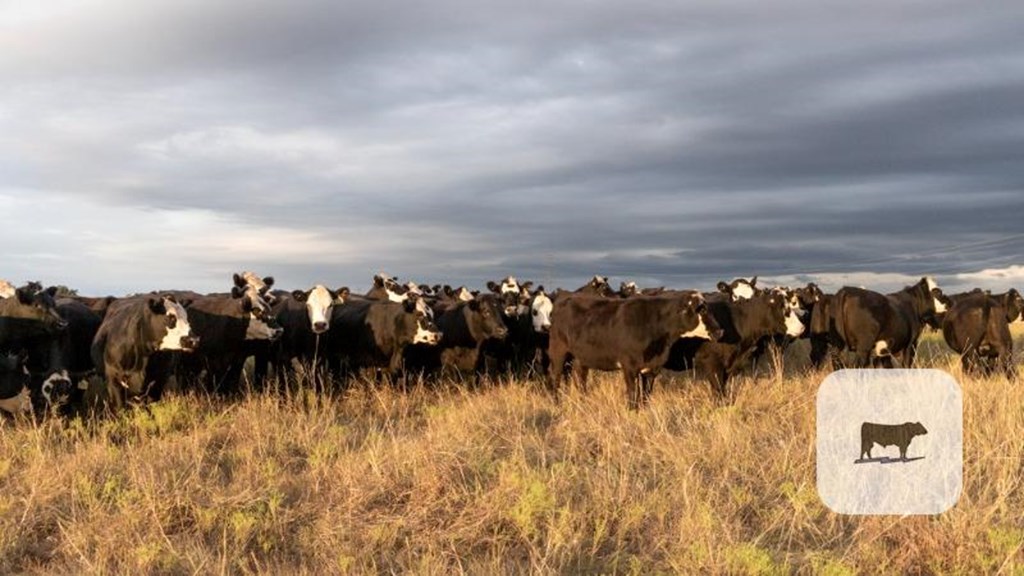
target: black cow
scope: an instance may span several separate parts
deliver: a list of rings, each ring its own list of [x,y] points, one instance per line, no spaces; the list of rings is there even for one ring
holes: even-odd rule
[[[99,309],[103,311],[103,315],[77,297],[70,296],[56,299],[56,310],[67,323],[67,328],[63,331],[60,339],[61,371],[53,375],[43,382],[40,391],[41,401],[49,410],[69,414],[71,410],[82,407],[83,393],[88,385],[88,379],[97,371],[91,353],[92,343],[101,325],[109,303]]]
[[[729,378],[751,364],[751,359],[761,340],[779,335],[795,337],[802,333],[803,325],[783,295],[773,291],[755,291],[751,297],[742,297],[720,292],[705,295],[707,306],[711,316],[723,333],[714,342],[696,338],[682,338],[673,343],[665,368],[677,371],[695,369],[698,375],[703,376],[721,399],[729,396],[728,383]]]
[[[944,316],[942,324],[943,335],[947,344],[960,355],[964,373],[980,372],[990,374],[999,368],[1010,378],[1015,377],[1015,367],[1013,359],[1013,339],[1008,325],[1018,319],[1024,306],[1024,301],[1015,289],[1005,294],[993,296],[983,292],[973,293],[954,299],[954,304]]]
[[[917,343],[925,324],[939,328],[938,317],[947,311],[948,301],[931,278],[925,277],[915,284],[892,294],[884,295],[867,289],[852,287],[844,287],[837,292],[833,300],[836,332],[846,349],[855,352],[857,367],[866,367],[873,364],[893,368],[893,355],[902,355],[903,366],[909,368],[913,366]]]
[[[871,452],[875,443],[883,447],[895,445],[899,448],[901,459],[906,460],[906,453],[909,446],[914,437],[927,434],[925,427],[919,422],[909,422],[897,425],[891,425],[863,422],[861,428],[861,452],[859,458],[871,459]]]
[[[442,333],[442,337],[438,345],[417,344],[407,347],[405,352],[407,369],[412,372],[434,373],[438,371],[455,375],[472,374],[477,385],[486,366],[482,352],[483,345],[490,340],[504,340],[509,333],[502,316],[501,307],[496,297],[488,295],[466,302],[461,302],[435,310],[435,324]]]
[[[28,354],[6,354],[0,354],[0,412],[15,415],[30,413],[33,407],[28,386],[30,378],[25,362]]]
[[[204,373],[206,390],[226,395],[237,393],[244,362],[253,351],[247,346],[249,342],[273,341],[280,337],[283,331],[277,324],[269,306],[256,288],[250,286],[236,287],[231,296],[208,296],[195,299],[186,307],[192,332],[199,340],[199,346],[183,360],[182,365],[187,380],[196,380]]]
[[[198,339],[192,336],[187,310],[172,296],[152,295],[121,300],[108,312],[92,344],[93,363],[104,376],[111,408],[116,410],[124,406],[126,400],[147,401],[151,381],[148,369],[151,358],[159,351],[179,350],[192,352],[198,344]]]
[[[786,300],[787,304],[804,326],[802,333],[798,337],[787,334],[779,334],[763,337],[759,342],[752,356],[751,362],[755,367],[763,355],[771,350],[780,355],[784,354],[789,344],[798,339],[806,339],[811,337],[811,325],[814,308],[822,301],[824,294],[816,284],[810,283],[803,287],[793,288],[783,286],[767,289]]]
[[[550,364],[548,379],[549,388],[556,391],[562,381],[567,361],[571,361],[575,373],[584,387],[590,369],[612,371],[621,369],[626,386],[628,407],[635,409],[649,400],[654,378],[666,362],[673,344],[682,337],[714,338],[717,334],[717,326],[709,315],[703,296],[695,292],[686,292],[665,296],[637,296],[626,299],[615,299],[576,294],[555,299],[549,335],[548,355]]]
[[[402,373],[404,348],[412,344],[438,344],[442,336],[435,326],[431,317],[423,313],[418,304],[418,299],[411,299],[401,302],[352,298],[342,306],[335,306],[332,311],[332,329],[327,333],[329,362],[344,362],[351,374],[357,374],[364,369],[377,369],[378,374],[383,373],[392,378]]]

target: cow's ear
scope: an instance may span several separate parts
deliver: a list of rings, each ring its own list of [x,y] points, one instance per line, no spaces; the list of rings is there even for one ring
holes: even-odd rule
[[[194,302],[192,299],[188,298],[183,298],[179,303],[182,307],[187,308]]]
[[[382,288],[384,285],[384,281],[383,277],[379,274],[375,274],[373,278],[373,283],[374,287],[378,288]]]
[[[270,276],[263,278],[263,283],[265,284],[266,288],[267,289],[268,289],[273,286],[275,281],[274,277]]]
[[[163,298],[148,298],[148,307],[153,314],[161,315],[166,313],[166,307]]]
[[[241,298],[245,293],[241,286],[234,286],[231,291],[231,295],[233,299]]]
[[[241,307],[243,313],[248,313],[252,312],[253,308],[253,303],[250,297],[243,297],[240,303]]]
[[[58,292],[58,288],[55,286],[50,286],[44,291],[52,298],[56,297],[56,296]]]
[[[468,306],[470,310],[476,312],[480,310],[480,301],[476,299],[474,299],[467,302],[467,306]]]
[[[348,287],[340,287],[335,293],[335,297],[339,299],[344,300],[348,298],[350,294],[350,291]]]
[[[721,281],[717,283],[717,288],[720,292],[727,293],[731,293],[730,286],[723,281]]]
[[[408,298],[403,301],[403,305],[406,312],[410,313],[415,312],[416,308],[416,298]]]
[[[244,287],[247,283],[245,279],[238,273],[233,273],[233,282],[236,287]]]
[[[497,294],[500,294],[500,286],[493,281],[488,281],[487,284],[487,288],[491,291]]]
[[[293,298],[293,299],[299,302],[305,302],[308,298],[309,293],[301,290],[295,290],[291,293]]]
[[[757,279],[758,281],[758,276],[753,276],[749,282],[749,283],[751,287],[756,287]]]
[[[528,292],[530,291],[533,285],[533,281],[530,281],[523,283],[520,285],[522,289]]]
[[[442,284],[436,284],[431,287],[432,290],[435,294],[440,292],[442,288]]]
[[[444,285],[442,288],[444,295],[449,296],[449,297],[454,295],[454,291],[452,287],[449,285]]]

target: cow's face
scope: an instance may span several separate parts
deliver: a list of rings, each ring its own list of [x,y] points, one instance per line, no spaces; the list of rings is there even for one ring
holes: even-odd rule
[[[13,297],[16,292],[16,287],[9,282],[5,280],[0,280],[0,299]]]
[[[621,297],[626,298],[637,295],[640,292],[637,284],[632,281],[627,282],[621,282],[620,287],[618,294]]]
[[[158,350],[174,350],[191,351],[195,349],[199,342],[199,338],[192,335],[187,313],[184,307],[171,297],[149,299],[149,309],[153,314],[157,329],[157,334],[162,335],[158,345]]]
[[[503,339],[507,336],[508,330],[505,325],[499,305],[494,296],[470,301],[465,306],[471,311],[471,321],[474,325],[474,332],[486,339]]]
[[[383,290],[386,294],[388,300],[392,302],[404,302],[408,297],[408,288],[399,284],[397,280],[384,273],[378,273],[374,278],[374,290],[377,291]]]
[[[682,306],[682,314],[684,318],[684,325],[693,327],[680,334],[680,338],[693,338],[716,341],[722,336],[723,331],[710,313],[703,295],[697,292],[693,292],[678,298]]]
[[[794,337],[800,336],[805,328],[796,310],[791,306],[788,297],[772,289],[759,295],[763,300],[767,308],[770,320],[773,326],[773,331]]]
[[[937,286],[936,282],[930,277],[925,277],[922,281],[925,283],[930,301],[931,310],[935,315],[943,314],[948,311],[949,300]]]
[[[753,298],[761,292],[756,286],[757,278],[756,276],[749,280],[741,278],[735,279],[732,283],[719,282],[717,286],[718,290],[723,293],[728,295],[732,301],[744,300],[748,300]]]
[[[67,404],[70,399],[71,393],[73,388],[73,384],[66,370],[61,370],[52,374],[44,380],[40,388],[41,395],[48,409],[52,410]]]
[[[419,304],[423,300],[416,298],[406,300],[403,304],[405,313],[410,316],[413,333],[412,338],[412,344],[419,344],[436,345],[441,341],[442,335],[434,323],[432,317],[426,314],[419,308]]]
[[[487,284],[488,289],[500,298],[502,310],[505,315],[509,317],[514,318],[525,312],[522,299],[524,285],[521,285],[514,276],[507,276],[500,284],[490,281]]]
[[[531,319],[534,332],[539,333],[545,333],[549,332],[551,325],[551,314],[553,310],[553,302],[546,294],[542,286],[534,295],[531,305]]]
[[[1024,320],[1024,297],[1015,289],[1011,289],[1006,293],[1004,305],[1006,310],[1007,322],[1012,323]]]
[[[795,289],[795,292],[801,304],[804,309],[809,309],[815,304],[819,302],[823,299],[824,294],[815,283],[809,283],[804,287]]]
[[[911,425],[911,430],[914,436],[921,435],[926,435],[928,432],[920,422],[916,422]]]
[[[274,341],[282,335],[283,330],[277,323],[276,319],[272,314],[269,304],[259,296],[255,289],[250,289],[248,293],[242,296],[240,304],[242,311],[248,318],[245,340],[267,340]]]
[[[267,304],[272,305],[276,302],[276,296],[270,291],[274,284],[274,278],[270,276],[261,278],[253,272],[247,271],[234,274],[233,278],[234,286],[244,291],[248,288],[252,288],[265,300]]]
[[[318,285],[307,291],[293,291],[293,298],[297,301],[305,303],[308,317],[311,328],[315,334],[322,334],[330,329],[331,310],[334,305],[341,305],[349,295],[349,290],[346,286],[333,292],[322,285]]]
[[[18,304],[12,309],[8,308],[8,314],[13,317],[25,320],[39,322],[45,332],[49,334],[58,334],[67,328],[67,323],[60,315],[56,308],[54,298],[57,291],[56,286],[44,290],[40,284],[33,282],[24,287],[17,288],[13,299]]]

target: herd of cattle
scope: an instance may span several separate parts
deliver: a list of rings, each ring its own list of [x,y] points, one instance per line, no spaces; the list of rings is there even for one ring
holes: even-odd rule
[[[589,370],[622,371],[631,409],[646,403],[661,370],[692,371],[707,380],[718,396],[728,397],[728,378],[751,366],[771,347],[783,347],[797,338],[810,339],[810,363],[870,367],[912,366],[918,341],[926,325],[941,330],[948,345],[961,355],[965,371],[1002,372],[1014,378],[1013,344],[1008,325],[1022,319],[1024,300],[1015,289],[998,295],[979,290],[945,295],[929,277],[890,295],[851,286],[827,295],[816,286],[759,288],[757,278],[720,282],[715,292],[654,288],[641,290],[633,283],[623,283],[617,292],[599,275],[576,291],[548,291],[511,277],[489,283],[485,292],[400,282],[384,274],[375,275],[373,287],[364,297],[321,285],[290,292],[273,289],[274,279],[246,272],[234,275],[230,292],[203,294],[186,291],[161,291],[118,298],[63,295],[34,281],[19,288],[0,280],[0,410],[10,413],[26,412],[72,414],[96,407],[96,399],[85,391],[100,386],[102,403],[108,410],[159,399],[170,382],[226,395],[238,394],[245,361],[254,359],[253,387],[286,381],[293,371],[313,367],[331,376],[323,381],[346,383],[366,375],[406,384],[411,376],[431,381],[442,375],[477,381],[483,376],[540,373],[552,391],[559,389],[570,370],[584,388]]]

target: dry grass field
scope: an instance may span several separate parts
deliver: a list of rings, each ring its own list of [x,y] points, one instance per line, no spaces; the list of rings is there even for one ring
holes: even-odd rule
[[[826,372],[806,372],[795,349],[784,374],[741,379],[733,405],[716,404],[706,386],[685,375],[660,380],[649,409],[629,413],[618,375],[599,375],[586,394],[571,389],[556,402],[531,381],[503,383],[474,391],[417,389],[409,393],[364,386],[330,399],[303,389],[286,397],[260,393],[232,403],[197,395],[171,396],[152,408],[105,421],[4,422],[0,430],[0,573],[422,573],[426,574],[597,573],[850,574],[899,573],[1024,573],[1024,382],[961,377],[959,365],[933,333],[924,344],[922,364],[948,369],[963,383],[965,412],[965,487],[956,508],[939,517],[845,517],[827,511],[815,495],[815,391]]]

